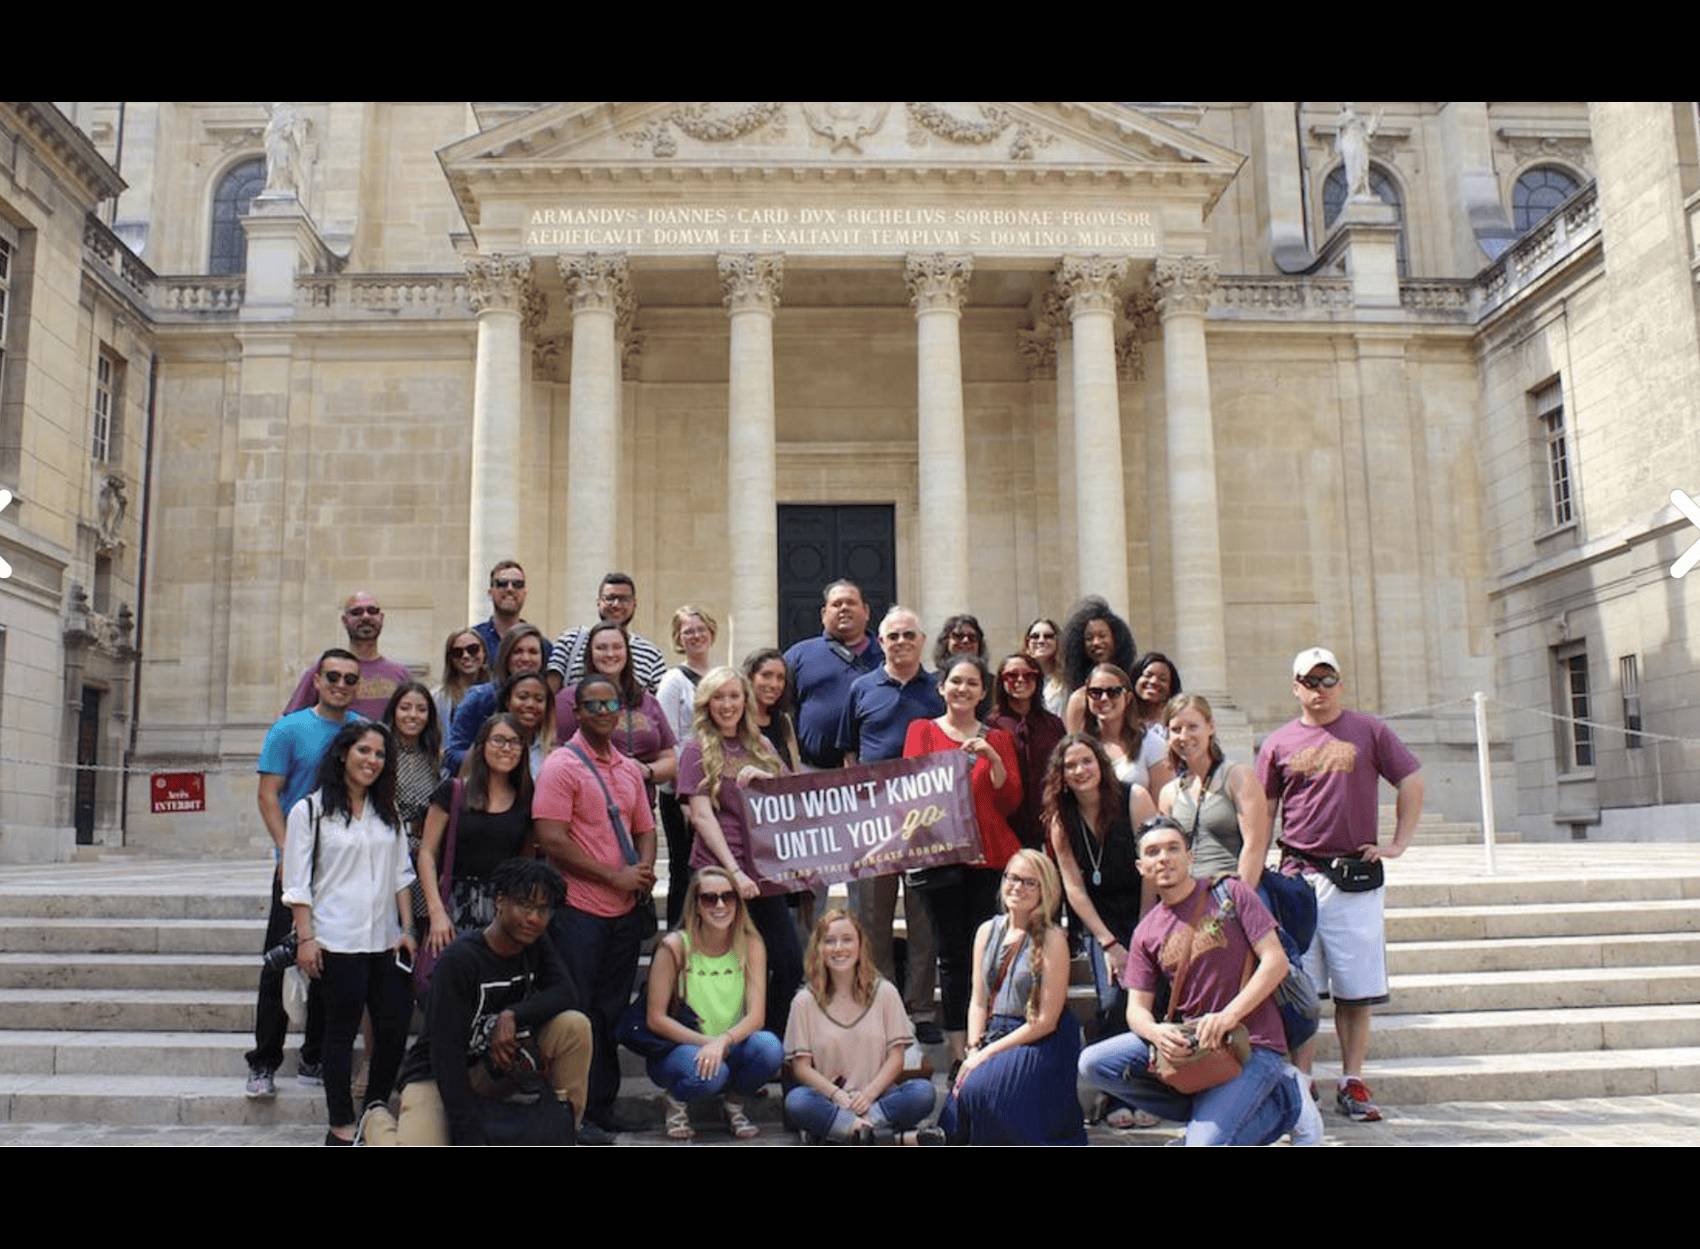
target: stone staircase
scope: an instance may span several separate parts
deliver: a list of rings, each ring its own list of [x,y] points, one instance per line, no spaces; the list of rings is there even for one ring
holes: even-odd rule
[[[1700,1092],[1700,846],[1559,844],[1506,846],[1497,878],[1481,876],[1479,846],[1421,846],[1390,866],[1388,925],[1394,1001],[1377,1014],[1369,1077],[1384,1106]],[[275,1103],[250,1102],[242,1094],[267,883],[264,865],[130,860],[5,870],[0,876],[0,1122],[221,1125],[324,1122],[322,1091],[294,1084],[291,1047]],[[655,1092],[627,1053],[621,1112],[660,1127]],[[1331,1027],[1324,1024],[1318,1075],[1331,1075],[1337,1055]],[[1091,986],[1077,982],[1070,1002],[1089,1014]],[[777,1097],[752,1104],[769,1123],[777,1119]]]

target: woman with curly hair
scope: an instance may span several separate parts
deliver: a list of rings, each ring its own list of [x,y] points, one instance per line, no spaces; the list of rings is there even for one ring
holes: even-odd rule
[[[856,1143],[943,1144],[943,1132],[933,1127],[914,1130],[932,1110],[936,1094],[929,1079],[915,1078],[900,1082],[904,1053],[915,1038],[900,993],[878,974],[859,922],[845,910],[835,908],[823,914],[813,929],[805,958],[805,984],[792,1003],[784,1049],[797,1082],[785,1099],[790,1120],[818,1140]]]
[[[969,1025],[969,1052],[959,1069],[939,1123],[951,1143],[1028,1145],[1088,1143],[1075,1087],[1082,1029],[1067,1005],[1068,943],[1057,921],[1063,891],[1055,866],[1039,851],[1022,849],[1004,867],[1001,913],[981,926],[974,948],[974,979]]]
[[[749,818],[742,788],[754,779],[785,774],[786,768],[756,726],[752,709],[754,694],[746,678],[734,668],[724,666],[711,670],[698,684],[694,701],[693,735],[680,756],[677,783],[678,795],[686,801],[695,837],[690,866],[696,869],[711,867],[724,871],[748,906],[749,913],[766,946],[771,1030],[783,1036],[789,1004],[802,978],[802,950],[784,896],[761,896],[748,839]]]
[[[949,617],[944,621],[936,640],[933,654],[934,670],[942,670],[954,655],[966,653],[975,655],[984,660],[986,656],[984,632],[975,616],[967,613],[959,613]]]
[[[1080,601],[1062,628],[1059,644],[1063,677],[1070,691],[1063,717],[1069,732],[1081,731],[1089,710],[1084,689],[1092,669],[1099,664],[1114,664],[1125,673],[1133,664],[1137,651],[1131,627],[1100,596],[1088,596]]]

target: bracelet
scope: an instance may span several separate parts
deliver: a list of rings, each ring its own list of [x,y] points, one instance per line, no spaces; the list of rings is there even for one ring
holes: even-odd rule
[[[317,940],[313,934],[308,934],[304,936],[298,935],[297,940],[298,945],[308,942],[316,942]]]
[[[1103,951],[1107,952],[1112,949],[1121,944],[1120,941],[1112,936],[1107,943],[1100,939],[1099,943]]]

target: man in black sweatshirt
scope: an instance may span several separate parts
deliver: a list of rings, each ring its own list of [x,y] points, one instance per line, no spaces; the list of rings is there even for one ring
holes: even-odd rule
[[[556,1094],[582,1120],[592,1044],[589,1020],[577,1009],[578,991],[548,940],[540,940],[565,896],[559,873],[545,862],[512,858],[496,867],[490,879],[496,894],[496,917],[483,931],[463,934],[444,951],[434,971],[427,1007],[425,1031],[410,1050],[398,1079],[402,1087],[399,1118],[380,1105],[367,1110],[359,1137],[368,1146],[432,1146],[486,1144],[472,1071],[482,1063],[506,1072],[529,1037]]]

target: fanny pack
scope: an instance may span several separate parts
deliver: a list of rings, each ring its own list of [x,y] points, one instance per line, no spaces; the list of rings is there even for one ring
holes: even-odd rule
[[[1281,840],[1278,844],[1285,854],[1313,867],[1322,873],[1343,893],[1369,892],[1382,887],[1384,883],[1384,866],[1379,860],[1371,862],[1357,856],[1342,856],[1323,858],[1298,849]]]

